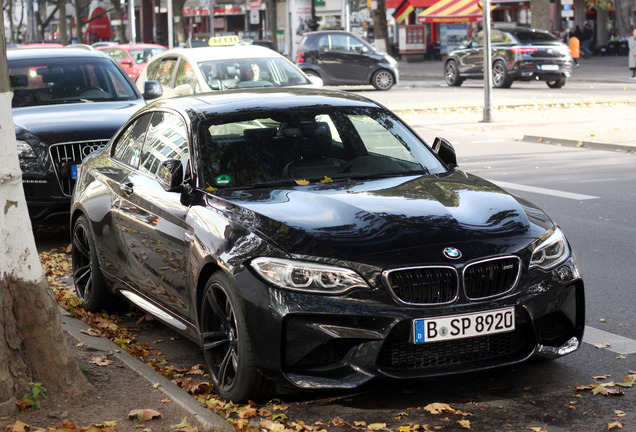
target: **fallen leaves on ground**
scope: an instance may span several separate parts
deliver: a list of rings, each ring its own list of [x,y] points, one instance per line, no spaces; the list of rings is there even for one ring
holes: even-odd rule
[[[155,410],[151,409],[137,409],[129,412],[128,419],[131,420],[146,421],[156,419],[161,419],[163,418],[162,414]]]

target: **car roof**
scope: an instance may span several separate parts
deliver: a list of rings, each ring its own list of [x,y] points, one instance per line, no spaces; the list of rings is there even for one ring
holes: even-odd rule
[[[335,90],[286,88],[282,89],[260,88],[244,89],[223,91],[163,99],[148,105],[144,110],[149,109],[164,108],[175,109],[184,113],[196,111],[204,115],[229,115],[237,113],[245,113],[251,111],[276,111],[294,109],[325,107],[351,107],[382,108],[376,102],[358,95]]]
[[[21,49],[7,50],[7,56],[8,60],[17,60],[39,58],[57,58],[61,57],[66,58],[97,57],[102,58],[107,57],[105,54],[95,50],[80,49],[67,47],[55,48],[37,48]]]
[[[100,46],[94,49],[100,50],[113,49],[122,49],[127,50],[131,49],[150,48],[162,48],[166,49],[166,47],[158,44],[145,44],[139,43],[141,44],[123,44]]]
[[[234,45],[230,46],[201,47],[191,48],[179,48],[168,50],[158,55],[162,57],[173,55],[179,55],[184,57],[191,61],[196,62],[210,60],[262,58],[282,57],[279,53],[263,46],[253,45]]]

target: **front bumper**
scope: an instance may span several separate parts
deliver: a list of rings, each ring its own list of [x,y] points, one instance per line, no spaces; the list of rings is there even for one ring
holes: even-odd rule
[[[307,389],[330,388],[354,388],[378,376],[399,379],[426,377],[481,370],[521,362],[535,355],[553,358],[573,352],[582,340],[584,324],[584,288],[574,257],[549,273],[536,272],[532,277],[524,277],[515,290],[501,297],[484,301],[461,302],[440,306],[408,306],[398,304],[381,286],[371,292],[353,292],[342,297],[323,296],[286,291],[266,286],[248,270],[235,275],[245,303],[248,328],[258,368],[268,376],[281,379],[297,387]],[[514,305],[516,326],[513,332],[442,342],[413,344],[413,319],[469,313],[500,308]]]

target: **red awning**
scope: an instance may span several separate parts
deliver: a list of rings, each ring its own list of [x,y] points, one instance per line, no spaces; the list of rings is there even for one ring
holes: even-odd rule
[[[439,23],[462,22],[474,22],[483,20],[482,1],[474,0],[440,0],[430,7],[418,14],[417,22],[422,23]]]

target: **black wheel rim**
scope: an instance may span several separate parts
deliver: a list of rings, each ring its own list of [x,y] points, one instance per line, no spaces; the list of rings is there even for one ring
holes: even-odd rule
[[[92,247],[90,241],[89,234],[83,224],[78,223],[73,231],[72,244],[72,257],[73,275],[76,293],[85,303],[89,300],[92,292],[92,263]]]
[[[208,289],[203,300],[202,311],[202,325],[203,347],[204,353],[211,377],[220,392],[228,392],[233,386],[237,378],[239,362],[238,332],[234,310],[228,296],[223,287],[218,284],[213,284]]]

